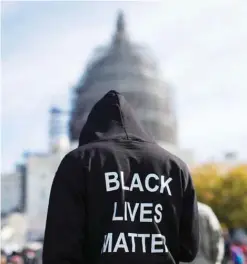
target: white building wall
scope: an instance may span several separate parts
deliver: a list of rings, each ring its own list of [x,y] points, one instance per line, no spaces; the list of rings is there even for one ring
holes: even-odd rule
[[[7,212],[18,207],[20,203],[21,193],[21,177],[19,173],[17,172],[13,172],[15,173],[10,173],[2,174],[1,177],[1,212]]]
[[[33,155],[28,158],[27,163],[27,208],[26,212],[28,224],[29,229],[34,232],[38,232],[42,233],[44,231],[47,213],[49,199],[52,182],[59,165],[62,159],[66,154],[66,152],[57,152],[44,155]]]

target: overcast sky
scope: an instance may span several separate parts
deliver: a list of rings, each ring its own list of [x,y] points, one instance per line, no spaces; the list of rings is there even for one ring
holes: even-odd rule
[[[158,60],[165,79],[174,87],[179,127],[179,138],[181,147],[194,149],[199,160],[222,156],[225,151],[237,151],[243,160],[247,155],[247,0],[209,0],[205,1],[187,0],[169,0],[155,3],[137,2],[2,2],[2,141],[2,167],[4,171],[11,170],[15,162],[20,160],[23,151],[46,151],[48,147],[48,110],[51,104],[57,104],[68,110],[70,106],[71,88],[75,85],[82,74],[86,63],[92,54],[93,48],[109,42],[114,30],[117,10],[121,8],[125,13],[128,31],[133,41],[149,46]]]

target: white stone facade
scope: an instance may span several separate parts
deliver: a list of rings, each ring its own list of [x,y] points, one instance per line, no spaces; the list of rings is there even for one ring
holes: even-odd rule
[[[177,145],[177,125],[176,114],[174,110],[174,93],[169,84],[163,81],[158,65],[152,53],[147,47],[143,47],[131,41],[126,30],[124,18],[123,14],[119,14],[116,25],[116,31],[110,43],[104,49],[100,49],[100,55],[97,49],[91,61],[89,61],[83,76],[74,91],[74,100],[72,106],[72,112],[69,126],[70,136],[71,140],[78,140],[81,128],[84,124],[90,111],[95,103],[104,95],[111,90],[115,90],[123,94],[125,98],[135,111],[143,126],[155,139]]]
[[[27,159],[27,196],[26,213],[28,224],[29,230],[32,232],[37,232],[41,234],[44,231],[47,213],[49,199],[52,182],[59,165],[62,159],[67,153],[63,151],[58,152],[50,153],[42,155],[30,155]]]
[[[17,172],[13,172],[15,173],[10,173],[2,174],[1,177],[1,212],[5,212],[6,213],[12,210],[17,208],[20,204],[21,190],[21,177],[19,173]]]

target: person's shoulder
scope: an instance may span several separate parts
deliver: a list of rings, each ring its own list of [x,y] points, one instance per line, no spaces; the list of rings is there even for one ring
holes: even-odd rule
[[[156,159],[161,161],[165,164],[170,164],[168,165],[174,168],[175,167],[184,172],[190,171],[189,170],[188,165],[180,158],[176,155],[169,151],[163,147],[156,143],[143,142],[141,145],[141,149],[143,149],[143,152],[151,158]],[[98,141],[94,142],[91,142],[82,146],[80,146],[73,150],[69,153],[66,155],[70,158],[77,158],[87,156],[90,152],[94,151],[98,151],[111,152],[116,146],[114,140],[113,142],[109,141]]]
[[[101,140],[103,141],[93,141],[83,145],[79,146],[75,149],[71,151],[73,153],[70,155],[81,155],[86,152],[91,151],[93,151],[97,149],[108,149],[112,144],[112,142],[111,141],[107,141]]]
[[[206,214],[211,214],[212,210],[210,206],[206,204],[199,202],[198,203],[198,209],[201,213]]]
[[[104,149],[105,151],[108,147],[109,149],[109,144],[106,144],[106,142],[90,142],[90,143],[80,146],[72,150],[65,155],[64,158],[65,161],[73,161],[71,162],[81,161],[90,156],[90,153],[99,149]]]
[[[166,149],[161,146],[157,144],[154,146],[154,150],[156,154],[157,155],[161,156],[164,162],[167,162],[173,166],[178,168],[179,169],[183,171],[188,171],[189,169],[187,164],[180,158],[176,155],[172,153]]]
[[[63,160],[69,161],[74,160],[76,160],[80,158],[82,153],[82,152],[79,148],[75,148],[77,149],[74,149],[69,152],[64,156]]]
[[[83,150],[80,149],[80,148],[76,148],[72,150],[66,154],[65,155],[62,159],[60,165],[61,166],[69,166],[73,165],[72,166],[82,160],[84,153],[83,155]]]
[[[219,222],[217,217],[213,210],[209,205],[199,202],[198,203],[198,210],[201,217],[209,219],[212,226],[213,227],[217,229],[218,229],[219,225]]]

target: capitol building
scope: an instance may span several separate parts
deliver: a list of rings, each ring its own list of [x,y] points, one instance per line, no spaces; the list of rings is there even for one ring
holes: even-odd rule
[[[94,104],[110,90],[115,90],[123,94],[134,110],[146,131],[153,136],[157,143],[181,158],[189,165],[193,163],[193,154],[191,150],[181,149],[178,144],[178,128],[174,102],[174,92],[169,84],[163,80],[161,71],[157,62],[148,47],[132,42],[127,29],[124,14],[119,11],[113,35],[108,45],[96,48],[91,59],[88,63],[85,71],[73,92],[73,96],[72,107],[69,124],[69,138],[72,146],[76,146],[82,126],[85,124],[88,115]]]
[[[111,90],[115,90],[122,93],[136,112],[144,127],[154,138],[160,145],[181,158],[189,165],[193,165],[193,153],[189,150],[181,149],[178,143],[178,128],[174,105],[173,89],[163,80],[157,61],[155,61],[150,51],[147,47],[132,42],[128,33],[124,15],[120,12],[117,17],[116,23],[112,38],[106,46],[95,49],[94,54],[88,63],[84,73],[73,91],[73,99],[69,116],[69,122],[65,124],[62,121],[62,111],[58,109],[52,109],[51,114],[49,152],[45,153],[29,153],[26,157],[25,163],[21,172],[22,184],[19,184],[21,191],[21,205],[16,204],[15,207],[23,208],[23,212],[27,221],[30,234],[41,234],[44,230],[51,185],[58,166],[61,160],[67,152],[78,146],[78,139],[81,130],[93,105],[106,93]],[[10,197],[3,197],[6,201]],[[13,200],[8,203],[13,205]],[[15,198],[15,204],[19,200]],[[66,126],[66,130],[61,128]]]
[[[111,90],[115,90],[122,93],[135,111],[138,117],[142,122],[145,129],[158,141],[175,145],[177,144],[177,123],[174,109],[172,92],[169,86],[162,80],[157,63],[154,59],[149,49],[132,42],[128,34],[123,13],[119,13],[116,23],[116,28],[112,38],[108,46],[97,48],[92,59],[88,64],[85,72],[74,92],[74,99],[72,113],[69,128],[70,138],[72,141],[78,139],[81,129],[93,105],[106,93]]]

